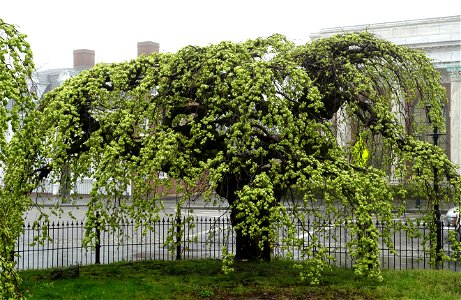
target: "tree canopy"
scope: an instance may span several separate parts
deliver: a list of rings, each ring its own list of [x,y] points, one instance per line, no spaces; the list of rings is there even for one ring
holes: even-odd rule
[[[294,222],[301,222],[308,233],[307,222],[312,219],[323,220],[333,217],[335,224],[346,221],[354,238],[348,245],[358,273],[379,277],[378,239],[382,236],[389,245],[394,207],[405,191],[393,188],[391,181],[409,182],[425,190],[429,203],[458,199],[459,179],[454,166],[441,149],[417,140],[418,129],[413,116],[415,108],[427,108],[434,127],[444,129],[441,109],[447,99],[439,75],[425,54],[389,43],[367,32],[338,35],[297,46],[279,34],[239,43],[225,42],[204,47],[187,46],[176,53],[153,54],[122,63],[100,64],[72,78],[44,96],[33,113],[26,117],[22,130],[15,134],[11,146],[15,154],[6,167],[5,185],[15,201],[30,203],[30,192],[46,180],[58,183],[66,173],[72,186],[84,175],[94,178],[86,225],[90,237],[95,224],[116,226],[120,220],[131,219],[136,222],[155,220],[163,205],[158,187],[172,180],[178,181],[177,190],[182,195],[178,207],[198,193],[213,202],[212,193],[228,201],[233,228],[237,231],[237,259],[269,259],[271,244],[279,238],[281,227],[286,245],[302,243],[294,232]],[[313,234],[311,246],[303,250],[307,262],[301,276],[315,282],[328,258]],[[441,193],[434,195],[433,182],[448,184],[451,194]],[[374,218],[383,221],[385,229],[380,232],[373,223]],[[123,195],[128,186],[134,186],[130,198]],[[168,180],[159,179],[159,172],[167,172]],[[312,230],[321,230],[316,221]]]

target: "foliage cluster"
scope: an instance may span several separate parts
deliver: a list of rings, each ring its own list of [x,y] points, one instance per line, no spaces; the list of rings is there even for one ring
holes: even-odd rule
[[[30,201],[25,201],[12,197],[9,190],[2,188],[6,185],[3,181],[3,169],[9,164],[16,154],[10,147],[9,142],[12,135],[20,129],[22,118],[34,108],[34,94],[29,89],[34,68],[30,46],[25,39],[25,35],[21,34],[16,28],[0,19],[0,298],[5,298],[5,295],[16,295],[18,278],[12,261],[11,252],[14,247],[12,243],[20,233],[22,221],[22,213],[30,205]]]

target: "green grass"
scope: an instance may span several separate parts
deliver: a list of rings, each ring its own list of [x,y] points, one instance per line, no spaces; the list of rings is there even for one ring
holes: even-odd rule
[[[235,265],[236,272],[226,275],[222,273],[220,261],[208,260],[198,261],[153,261],[121,263],[105,265],[80,266],[80,277],[73,279],[50,279],[53,270],[21,271],[23,280],[22,289],[28,299],[177,299],[185,300],[190,299],[461,299],[461,274],[457,272],[429,270],[399,271],[383,271],[384,282],[378,282],[371,279],[355,276],[351,270],[335,269],[326,273],[318,286],[311,286],[298,280],[297,270],[292,267],[292,263],[287,261],[276,261],[269,263],[240,262]]]

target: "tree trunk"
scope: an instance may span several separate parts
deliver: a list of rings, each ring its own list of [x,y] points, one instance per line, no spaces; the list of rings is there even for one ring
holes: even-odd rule
[[[269,261],[271,260],[271,246],[268,240],[268,232],[264,231],[261,236],[251,236],[247,234],[245,235],[243,234],[241,229],[235,227],[242,221],[235,218],[236,213],[233,210],[231,213],[231,221],[232,225],[235,229],[236,233],[236,260],[245,261],[254,261],[258,260]],[[260,246],[260,241],[263,241],[262,249]],[[264,235],[267,238],[263,239]]]
[[[218,187],[217,192],[221,197],[226,198],[231,208],[231,224],[236,232],[236,257],[235,255],[236,260],[247,261],[253,261],[258,260],[271,261],[271,248],[270,243],[267,238],[264,240],[262,249],[259,245],[260,240],[261,241],[263,236],[268,237],[268,232],[263,232],[261,236],[256,236],[244,235],[241,229],[237,229],[237,225],[241,223],[244,219],[235,217],[240,213],[233,206],[233,205],[237,199],[235,193],[238,189],[239,185],[243,185],[246,181],[243,177],[227,176]],[[268,224],[263,224],[264,228],[268,228]]]
[[[237,231],[236,234],[236,257],[235,255],[236,260],[245,261],[253,261],[257,260],[270,261],[271,259],[271,251],[269,242],[265,240],[262,250],[259,246],[259,238],[253,237],[248,236],[250,235],[242,235],[241,231]]]

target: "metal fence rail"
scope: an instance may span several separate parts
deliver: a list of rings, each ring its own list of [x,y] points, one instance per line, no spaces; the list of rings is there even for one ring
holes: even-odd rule
[[[235,253],[235,234],[228,218],[201,218],[185,219],[165,218],[156,222],[137,225],[133,223],[122,224],[115,229],[108,226],[95,231],[99,241],[93,248],[83,247],[84,229],[84,222],[54,222],[46,226],[50,239],[41,244],[32,242],[40,235],[39,230],[27,224],[16,245],[15,254],[16,268],[22,270],[52,268],[78,264],[82,265],[99,263],[104,264],[120,261],[152,260],[195,259],[207,258],[220,259],[222,246],[226,246],[229,252]],[[303,230],[301,224],[297,227],[297,237],[302,241],[301,245],[287,247],[280,241],[273,244],[273,256],[278,257],[286,257],[289,250],[295,259],[301,259],[303,249],[315,239],[328,250],[328,254],[333,258],[329,263],[344,267],[351,267],[353,263],[346,245],[352,238],[351,233],[346,225],[324,222],[321,230],[314,232]],[[429,234],[431,230],[422,223],[416,230],[420,233],[416,236],[410,236],[403,230],[398,230],[393,233],[391,238],[395,248],[396,254],[380,240],[380,251],[381,267],[387,269],[403,269],[430,268],[430,256],[421,244]],[[443,249],[445,254],[457,258],[459,254],[453,252],[447,238],[451,228],[444,227],[443,238]],[[453,261],[445,261],[441,267],[457,271],[461,270],[459,258]],[[378,222],[375,226],[382,231],[384,226]]]

